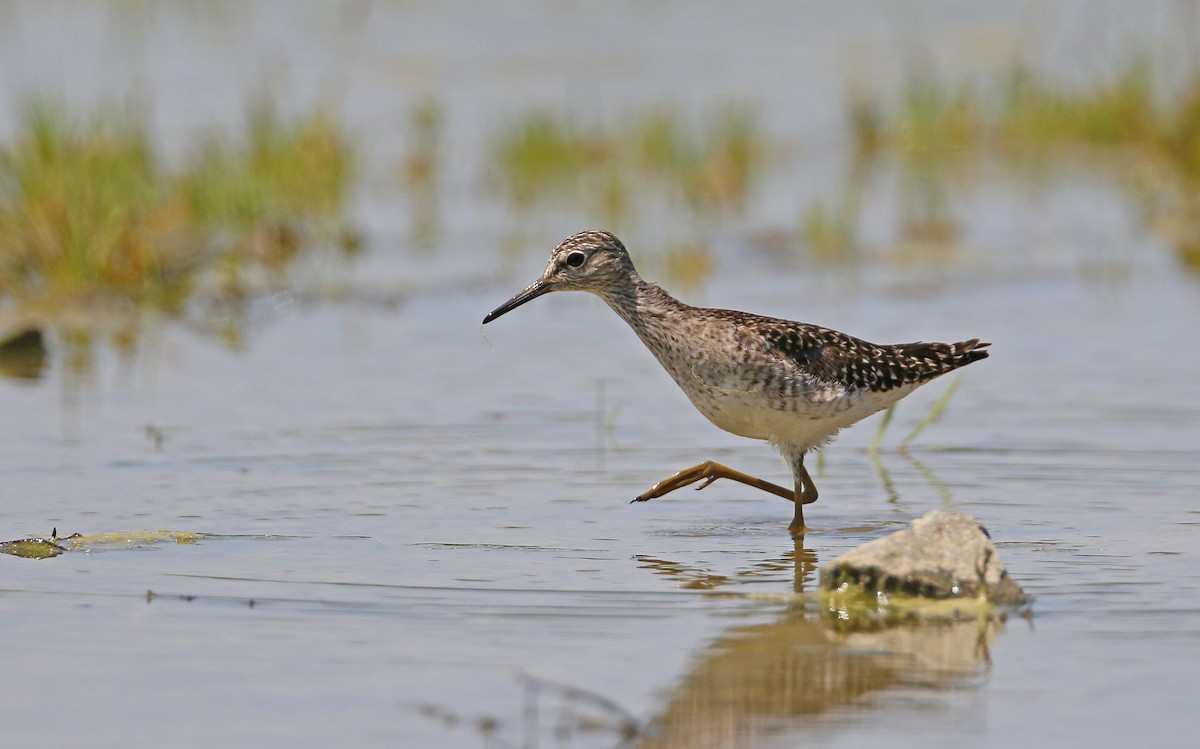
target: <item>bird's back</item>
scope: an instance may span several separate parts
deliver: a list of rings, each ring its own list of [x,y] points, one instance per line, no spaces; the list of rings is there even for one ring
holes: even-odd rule
[[[976,339],[951,344],[918,342],[880,346],[828,328],[731,310],[691,307],[655,288],[633,314],[621,314],[698,409],[717,426],[736,434],[809,449],[824,443],[838,431],[898,401],[921,384],[988,355],[986,343]]]

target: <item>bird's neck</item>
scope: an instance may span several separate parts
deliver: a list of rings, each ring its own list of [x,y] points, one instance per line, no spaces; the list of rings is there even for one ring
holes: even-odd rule
[[[626,321],[643,340],[663,327],[663,321],[674,312],[687,308],[686,304],[676,299],[656,284],[643,280],[637,273],[632,273],[629,283],[617,288],[607,290],[599,295],[620,317]]]

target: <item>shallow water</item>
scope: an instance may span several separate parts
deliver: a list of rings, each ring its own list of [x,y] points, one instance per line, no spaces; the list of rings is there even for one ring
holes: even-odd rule
[[[1191,342],[1200,313],[1200,284],[1139,228],[1112,192],[1063,179],[1025,200],[1009,185],[965,192],[960,207],[973,250],[946,268],[879,266],[846,274],[781,263],[735,237],[720,243],[717,277],[684,299],[822,323],[875,340],[989,338],[994,356],[967,369],[946,413],[903,454],[895,448],[950,382],[943,379],[908,398],[897,413],[876,463],[867,452],[877,419],[847,432],[828,450],[802,545],[789,539],[787,503],[725,482],[638,505],[627,501],[670,472],[707,458],[780,481],[787,470],[769,448],[708,426],[621,322],[595,298],[563,294],[541,299],[480,330],[479,318],[539,273],[555,226],[518,258],[504,258],[487,232],[489,210],[461,197],[463,213],[433,255],[405,251],[384,193],[361,200],[371,252],[345,274],[354,283],[399,290],[397,307],[348,301],[312,307],[283,296],[265,301],[242,351],[176,326],[158,327],[130,357],[100,347],[90,374],[72,373],[58,356],[40,381],[0,380],[1,538],[159,528],[212,534],[195,544],[104,544],[41,562],[0,555],[0,662],[9,683],[0,707],[6,741],[53,746],[560,746],[618,746],[627,720],[639,746],[930,746],[1191,746],[1200,681],[1200,505],[1200,352]],[[989,528],[1011,573],[1035,599],[1029,619],[843,634],[799,594],[814,589],[815,567],[936,507],[972,513]],[[474,66],[505,72],[518,103],[534,102],[522,74],[549,54],[526,43],[526,56],[500,57],[495,39],[462,60],[427,33],[428,59],[462,65],[443,73],[449,107],[470,122],[463,100],[484,89]],[[389,127],[355,90],[346,105],[365,129]],[[366,37],[383,47],[403,19],[386,9]],[[366,44],[361,54],[370,92],[388,58]],[[883,186],[864,234],[895,221]],[[628,68],[608,66],[605,81],[626,80],[644,97],[649,86]],[[1003,38],[1018,26],[983,16],[973,22]],[[814,43],[810,54],[826,60],[855,45]],[[151,33],[144,55],[181,62]],[[561,7],[548,20],[551,30],[581,22]],[[864,28],[849,17],[833,16],[827,33]],[[933,36],[961,39],[962,23],[933,26]],[[600,76],[600,65],[571,68],[581,81]],[[635,34],[628,51],[659,60]],[[748,70],[716,64],[734,85]],[[429,24],[436,11],[418,5],[413,22]],[[21,9],[25,32],[46,20]],[[1097,240],[1121,249],[1094,260]]]

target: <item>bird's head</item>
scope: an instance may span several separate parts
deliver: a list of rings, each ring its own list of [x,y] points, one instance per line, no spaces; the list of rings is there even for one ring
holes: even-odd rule
[[[634,267],[626,249],[617,237],[606,231],[591,230],[575,234],[561,242],[552,252],[542,276],[485,317],[483,323],[487,323],[539,296],[555,291],[581,290],[599,294],[620,289],[628,285],[635,274]]]

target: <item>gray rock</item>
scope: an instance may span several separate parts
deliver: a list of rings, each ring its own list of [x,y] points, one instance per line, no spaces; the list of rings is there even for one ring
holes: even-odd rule
[[[846,590],[856,587],[864,594],[908,595],[934,599],[983,598],[999,606],[1017,606],[1028,600],[1019,585],[1009,577],[996,549],[985,529],[971,515],[934,510],[913,522],[911,529],[904,529],[856,547],[823,567],[821,571],[821,586],[829,590]]]

